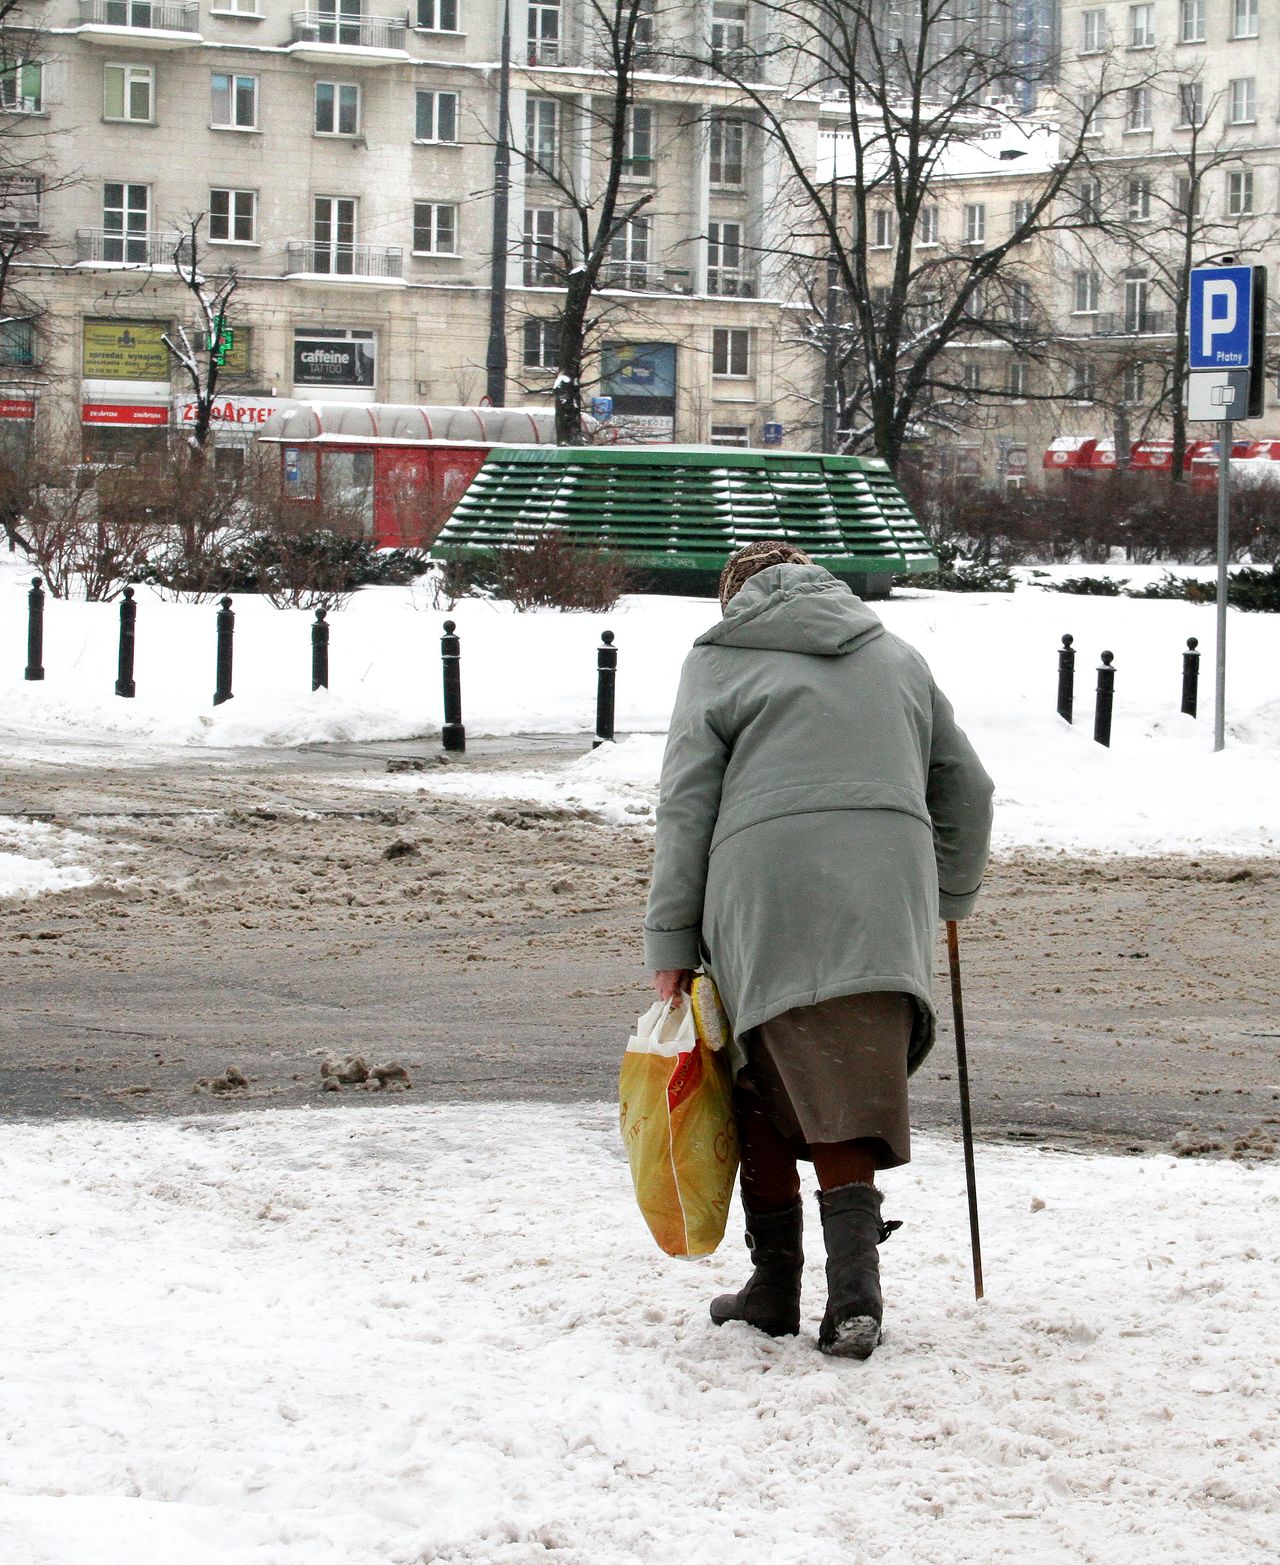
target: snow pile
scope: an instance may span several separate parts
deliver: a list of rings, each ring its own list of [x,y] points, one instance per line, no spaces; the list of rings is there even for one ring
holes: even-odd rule
[[[92,884],[96,877],[81,861],[93,843],[83,834],[43,824],[0,816],[0,898],[28,897]]]
[[[960,1149],[922,1140],[914,1165],[886,1176],[887,1210],[907,1223],[884,1249],[888,1338],[867,1365],[826,1361],[812,1343],[824,1296],[817,1216],[810,1201],[804,1337],[776,1342],[706,1320],[708,1296],[742,1280],[744,1255],[735,1236],[709,1262],[670,1262],[655,1250],[633,1205],[612,1106],[393,1108],[360,1117],[327,1110],[131,1125],[85,1121],[8,1127],[0,1159],[5,1185],[0,1310],[31,1328],[10,1334],[0,1372],[0,1410],[7,1436],[0,1500],[0,1557],[27,1565],[225,1565],[356,1565],[695,1562],[699,1565],[899,1565],[1124,1559],[1128,1565],[1274,1558],[1280,1430],[1274,1416],[1280,1283],[1270,1240],[1280,1216],[1280,1168],[979,1149],[988,1299],[972,1301]]]

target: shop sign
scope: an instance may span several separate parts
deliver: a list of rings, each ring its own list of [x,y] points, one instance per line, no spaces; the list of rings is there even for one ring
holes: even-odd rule
[[[294,343],[293,378],[295,385],[366,388],[373,388],[375,384],[375,343],[371,340],[346,340],[339,338],[311,338],[296,336]]]
[[[674,416],[624,414],[614,417],[610,426],[616,433],[617,443],[674,442]]]
[[[169,407],[161,404],[123,404],[85,403],[82,409],[82,422],[87,425],[140,426],[166,426],[169,422]]]
[[[167,325],[154,321],[86,320],[83,326],[83,375],[85,379],[143,381],[168,381],[170,374],[170,355],[162,339]]]
[[[224,428],[238,427],[253,428],[265,425],[269,416],[279,405],[277,400],[268,398],[220,397],[215,400],[211,410],[211,424]],[[193,399],[175,403],[175,422],[185,427],[194,426],[197,421],[197,404]]]
[[[35,409],[36,405],[34,399],[14,398],[0,399],[0,419],[13,420],[33,420],[35,416]]]
[[[601,368],[601,393],[612,398],[614,414],[630,414],[653,418],[674,419],[677,376],[677,345],[665,343],[610,343],[603,346]]]

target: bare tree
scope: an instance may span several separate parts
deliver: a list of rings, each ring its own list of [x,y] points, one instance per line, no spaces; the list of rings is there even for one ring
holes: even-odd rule
[[[933,231],[952,161],[962,150],[1001,126],[1016,134],[1026,119],[1022,98],[1011,93],[1048,75],[1048,57],[1038,63],[1016,27],[995,24],[1015,18],[1015,5],[997,5],[980,21],[960,20],[953,0],[804,0],[756,0],[764,24],[733,51],[713,39],[701,65],[731,81],[781,155],[795,206],[793,259],[819,312],[811,327],[814,346],[830,354],[829,330],[839,334],[833,355],[839,372],[841,449],[875,451],[895,469],[908,441],[961,426],[990,404],[997,390],[977,383],[959,348],[999,339],[1027,354],[1047,351],[1046,322],[1029,301],[1037,247],[1079,222],[1070,184],[1089,161],[1089,118],[1132,84],[1133,76],[1101,61],[1087,89],[1057,88],[1054,156],[1027,180],[1012,221],[995,232],[976,226],[955,237]],[[802,93],[843,102],[836,178],[820,179],[787,101],[758,85],[767,64],[791,74],[791,100]],[[815,258],[829,257],[830,284],[818,279]],[[882,222],[892,227],[889,264],[874,252],[887,247]],[[834,309],[827,297],[830,285],[840,290]]]
[[[552,190],[564,212],[566,228],[556,234],[530,235],[524,253],[525,266],[535,280],[564,287],[558,315],[557,371],[553,389],[557,444],[578,444],[583,440],[583,362],[598,319],[592,314],[594,298],[602,287],[616,242],[629,233],[653,198],[652,188],[630,194],[622,188],[629,165],[636,73],[647,39],[653,11],[651,0],[588,0],[585,31],[590,64],[608,79],[608,92],[577,98],[533,98],[525,134],[513,150],[524,163],[527,177]]]
[[[226,312],[239,283],[237,270],[230,266],[219,278],[205,272],[201,263],[200,231],[206,215],[201,213],[187,219],[174,250],[175,273],[196,302],[199,322],[195,341],[189,328],[180,324],[173,333],[164,333],[163,342],[191,385],[196,417],[188,439],[193,453],[202,453],[208,440],[221,368],[234,342],[234,329]]]

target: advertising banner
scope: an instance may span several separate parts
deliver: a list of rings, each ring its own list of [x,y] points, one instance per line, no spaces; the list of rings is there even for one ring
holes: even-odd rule
[[[299,335],[294,340],[293,378],[295,385],[371,388],[375,385],[375,343],[371,340],[354,340],[335,338],[311,338]]]
[[[221,428],[239,428],[250,430],[265,424],[269,416],[280,404],[278,400],[269,398],[231,397],[217,397],[211,411],[211,424]],[[196,424],[197,409],[194,401],[185,399],[175,402],[175,422],[184,428]]]
[[[614,414],[631,414],[649,418],[674,419],[677,376],[677,352],[675,343],[611,343],[603,345],[601,369],[601,394],[612,398]]]
[[[168,324],[154,321],[86,320],[83,324],[82,358],[84,378],[97,380],[168,381],[170,377],[169,353],[161,338]]]
[[[166,426],[169,422],[169,407],[162,404],[119,404],[87,403],[82,406],[82,422],[87,425],[144,426],[149,427]]]
[[[0,398],[0,419],[29,421],[34,419],[36,406],[34,398]]]

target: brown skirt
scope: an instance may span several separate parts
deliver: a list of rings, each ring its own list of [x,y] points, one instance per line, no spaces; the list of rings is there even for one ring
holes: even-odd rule
[[[796,1157],[809,1158],[809,1145],[875,1138],[884,1144],[877,1168],[892,1168],[910,1162],[907,1068],[908,1048],[916,1018],[916,1000],[909,994],[875,992],[839,996],[812,1006],[796,1007],[754,1028],[742,1039],[749,1061],[738,1077],[738,1086],[757,1093],[776,1127]]]

